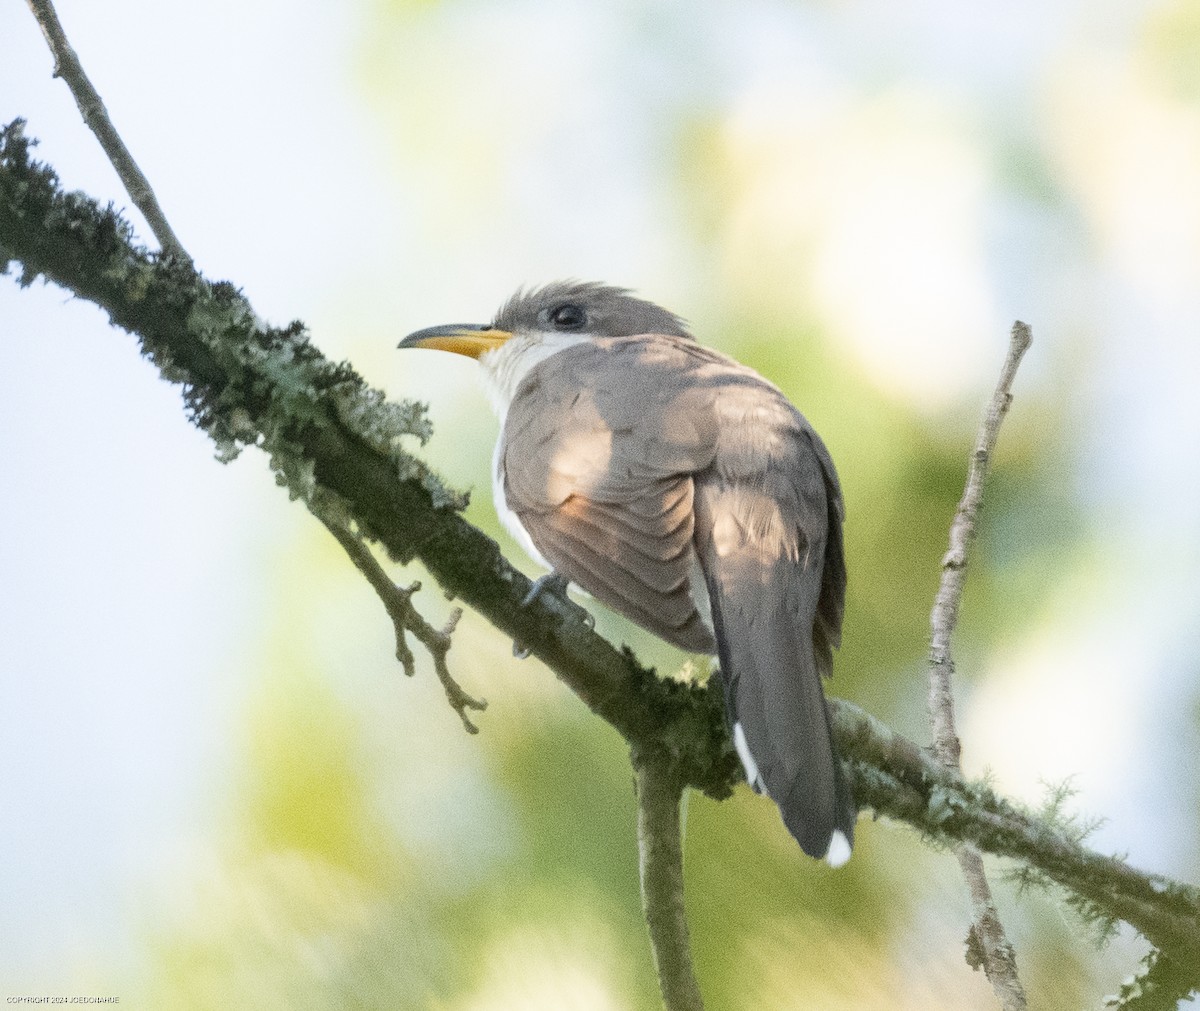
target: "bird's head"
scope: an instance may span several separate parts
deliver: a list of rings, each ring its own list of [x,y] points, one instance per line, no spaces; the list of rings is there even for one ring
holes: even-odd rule
[[[428,348],[449,351],[476,358],[501,347],[516,336],[541,342],[554,337],[581,339],[657,334],[691,337],[682,320],[676,315],[652,303],[635,297],[625,289],[592,282],[560,281],[536,289],[519,291],[507,301],[489,324],[450,324],[423,329],[407,336],[399,344],[399,348]]]

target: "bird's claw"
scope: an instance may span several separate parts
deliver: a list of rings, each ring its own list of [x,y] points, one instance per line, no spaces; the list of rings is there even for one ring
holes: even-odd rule
[[[521,602],[521,607],[527,607],[533,603],[544,593],[549,593],[560,600],[572,603],[567,595],[569,580],[554,569],[533,581],[530,589]]]
[[[521,602],[521,608],[531,606],[543,593],[548,593],[568,608],[581,613],[581,619],[588,628],[595,628],[595,616],[571,599],[568,594],[569,579],[557,571],[553,570],[534,580],[530,589]],[[515,639],[513,645],[513,655],[518,659],[526,659],[532,651]]]

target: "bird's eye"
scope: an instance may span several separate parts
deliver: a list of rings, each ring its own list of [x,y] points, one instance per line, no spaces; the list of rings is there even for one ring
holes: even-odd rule
[[[579,330],[586,322],[586,313],[580,305],[572,303],[567,303],[555,307],[550,314],[550,320],[554,327],[561,330]]]

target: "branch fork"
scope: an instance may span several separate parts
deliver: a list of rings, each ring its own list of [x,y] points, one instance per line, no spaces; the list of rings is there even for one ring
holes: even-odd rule
[[[409,632],[425,647],[433,660],[435,672],[444,689],[448,702],[458,715],[466,731],[471,734],[478,734],[478,728],[468,714],[468,710],[483,712],[487,707],[487,700],[475,698],[462,688],[448,670],[447,656],[452,644],[452,635],[463,613],[462,607],[454,607],[443,627],[436,630],[412,605],[412,596],[421,589],[421,582],[415,581],[405,588],[392,581],[361,537],[333,515],[334,511],[310,501],[310,508],[339,542],[375,591],[393,624],[397,656],[407,677],[415,674],[415,658],[406,638]]]

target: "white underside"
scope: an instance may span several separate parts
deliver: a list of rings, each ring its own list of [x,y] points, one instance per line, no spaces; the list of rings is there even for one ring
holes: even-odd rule
[[[492,478],[492,487],[494,507],[503,525],[534,561],[547,569],[553,568],[537,549],[528,533],[515,513],[507,507],[503,466],[501,451],[504,439],[498,438],[493,455]]]

